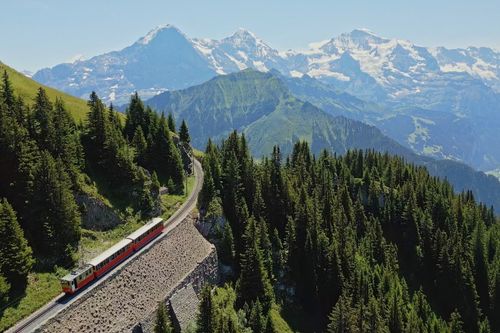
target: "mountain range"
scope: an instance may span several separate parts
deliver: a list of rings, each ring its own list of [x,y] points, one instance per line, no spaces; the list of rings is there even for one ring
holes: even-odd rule
[[[193,146],[202,150],[209,138],[219,142],[235,129],[245,134],[253,155],[259,157],[269,155],[274,145],[279,145],[284,156],[291,152],[294,144],[299,140],[305,140],[310,144],[312,152],[318,154],[324,149],[341,155],[350,149],[372,149],[404,157],[408,161],[426,167],[432,175],[447,179],[458,191],[470,189],[478,200],[500,209],[500,183],[496,178],[475,170],[465,164],[450,160],[437,160],[429,157],[417,155],[410,149],[401,145],[381,132],[378,128],[340,115],[336,116],[294,96],[283,77],[273,72],[264,73],[248,69],[239,72],[219,76],[202,84],[181,90],[164,92],[145,102],[159,112],[170,113],[178,120],[183,119],[189,124]],[[356,109],[362,101],[342,94],[339,103],[342,109]]]
[[[500,134],[497,130],[500,126],[500,53],[490,48],[449,49],[442,47],[422,47],[405,40],[383,38],[361,28],[326,41],[311,44],[307,51],[278,51],[249,31],[240,29],[230,36],[219,40],[190,38],[174,26],[166,25],[154,29],[129,47],[83,60],[62,64],[36,72],[33,77],[36,81],[52,86],[76,96],[86,98],[91,91],[96,91],[106,101],[120,105],[127,102],[131,93],[137,90],[143,98],[152,97],[164,91],[182,89],[204,82],[216,76],[251,68],[261,71],[278,71],[286,78],[303,80],[302,86],[317,86],[299,97],[327,110],[336,109],[336,113],[377,126],[387,135],[417,153],[434,157],[462,161],[483,171],[500,168],[500,146],[491,144],[500,141]],[[346,110],[335,104],[341,94],[348,99],[358,98],[367,108]],[[326,101],[317,97],[327,92]]]
[[[240,29],[230,36],[220,40],[189,38],[173,25],[158,26],[129,47],[94,57],[88,60],[81,59],[41,70],[33,74],[36,80],[49,82],[53,85],[76,94],[86,94],[92,90],[99,92],[105,100],[126,102],[130,94],[136,90],[153,93],[163,90],[184,88],[202,82],[218,74],[225,74],[249,68],[265,71],[275,69],[288,76],[298,76],[307,75],[333,83],[357,95],[362,95],[370,99],[398,101],[408,99],[417,94],[433,80],[466,80],[470,82],[479,81],[496,92],[500,92],[500,53],[489,48],[448,49],[443,47],[429,48],[417,46],[409,41],[383,38],[363,29],[354,30],[327,41],[311,43],[308,51],[278,51],[247,30]],[[149,76],[136,74],[138,70],[145,70]],[[374,88],[368,93],[367,84]]]

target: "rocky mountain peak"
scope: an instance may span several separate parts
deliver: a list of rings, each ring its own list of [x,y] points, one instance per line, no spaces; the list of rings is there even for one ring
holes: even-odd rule
[[[167,25],[162,25],[158,26],[147,33],[144,37],[140,38],[137,42],[139,44],[146,45],[150,44],[154,41],[159,39],[164,36],[169,36],[176,35],[181,36],[184,38],[186,38],[183,32],[181,32],[178,28],[173,25],[169,24],[165,24]]]

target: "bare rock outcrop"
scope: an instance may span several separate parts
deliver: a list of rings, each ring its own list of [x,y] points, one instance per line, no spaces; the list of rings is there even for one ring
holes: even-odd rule
[[[75,198],[79,206],[82,213],[82,224],[84,228],[94,230],[107,230],[117,226],[123,222],[117,213],[110,207],[100,200],[85,193],[77,194]]]

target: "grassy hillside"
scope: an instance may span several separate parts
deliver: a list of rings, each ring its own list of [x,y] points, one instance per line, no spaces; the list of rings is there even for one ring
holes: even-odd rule
[[[249,70],[238,73],[217,77],[201,85],[178,91],[167,92],[148,100],[147,104],[151,106],[158,111],[172,112],[177,120],[185,119],[189,125],[193,146],[203,150],[208,138],[221,139],[234,129],[241,129],[274,111],[280,101],[286,94],[286,89],[277,78],[271,75]]]
[[[296,140],[307,140],[317,154],[324,148],[343,154],[349,149],[357,148],[364,149],[370,148],[386,151],[399,155],[410,152],[409,151],[374,128],[357,121],[331,115],[307,102],[302,101],[294,96],[279,77],[272,73],[264,73],[251,70],[246,70],[238,73],[217,77],[201,85],[178,91],[166,92],[151,99],[146,103],[159,111],[172,112],[177,120],[185,119],[189,125],[193,145],[202,150],[209,138],[219,140],[235,129],[246,134],[252,153],[259,157],[271,153],[273,145],[280,145],[283,154],[289,154]]]
[[[43,87],[52,101],[58,97],[62,98],[68,110],[69,110],[76,121],[84,120],[88,111],[86,101],[67,94],[49,87],[43,85],[29,78],[6,65],[0,62],[0,72],[3,76],[3,71],[7,71],[15,92],[30,104],[34,98],[39,87]]]

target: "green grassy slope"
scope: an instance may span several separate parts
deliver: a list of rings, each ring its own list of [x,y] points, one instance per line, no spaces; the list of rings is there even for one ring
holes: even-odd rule
[[[38,88],[41,87],[45,89],[49,97],[53,102],[59,96],[64,102],[66,107],[77,122],[84,120],[88,111],[88,107],[85,101],[52,88],[43,85],[29,78],[10,67],[0,62],[0,75],[5,71],[7,71],[15,92],[24,99],[26,103],[31,104],[36,95]]]
[[[253,155],[259,157],[271,153],[273,145],[280,145],[284,154],[290,153],[295,142],[300,139],[309,141],[316,153],[325,148],[341,153],[350,148],[374,148],[398,154],[404,149],[397,143],[370,127],[361,123],[330,115],[309,103],[301,101],[292,95],[280,78],[270,73],[264,73],[251,70],[246,70],[241,72],[217,77],[201,85],[182,90],[163,93],[146,102],[158,111],[172,112],[177,119],[185,119],[188,123],[194,147],[202,149],[209,137],[218,141],[234,129],[245,132]]]

